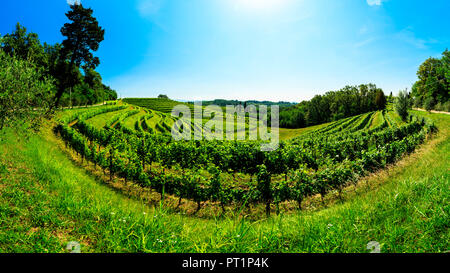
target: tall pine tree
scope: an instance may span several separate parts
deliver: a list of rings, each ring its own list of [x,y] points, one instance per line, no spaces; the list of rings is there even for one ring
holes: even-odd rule
[[[93,10],[89,8],[84,8],[81,3],[77,3],[70,6],[71,10],[65,14],[71,22],[64,25],[61,29],[62,35],[66,37],[62,44],[61,56],[59,66],[59,85],[55,100],[55,107],[57,107],[64,92],[69,88],[73,88],[77,83],[76,77],[74,77],[74,73],[81,67],[84,69],[94,69],[100,64],[100,60],[92,54],[92,51],[97,51],[101,42],[104,40],[104,35],[105,31],[99,25],[97,19],[93,15]]]

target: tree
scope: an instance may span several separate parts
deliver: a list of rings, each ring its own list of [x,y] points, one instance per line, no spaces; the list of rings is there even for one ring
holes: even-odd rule
[[[308,125],[310,126],[337,120],[344,118],[385,108],[386,100],[382,89],[378,88],[373,84],[364,84],[357,86],[347,86],[337,91],[332,91],[328,92],[324,95],[318,95],[309,101],[303,101],[297,105],[283,109],[280,113],[280,126],[287,128],[301,128]],[[379,94],[380,106],[376,104],[377,94]]]
[[[104,40],[104,35],[105,31],[100,27],[96,18],[92,16],[93,10],[89,8],[84,8],[81,3],[70,5],[71,10],[65,14],[72,23],[66,23],[61,29],[61,34],[68,38],[62,42],[62,46],[60,64],[60,71],[63,71],[59,78],[60,82],[58,90],[56,95],[55,106],[58,106],[62,95],[66,89],[74,87],[76,83],[72,77],[73,70],[82,67],[85,69],[94,69],[100,64],[99,57],[94,57],[91,51],[97,51],[100,43]]]
[[[432,107],[440,103],[441,105],[446,103],[450,98],[450,52],[447,50],[442,53],[442,59],[430,58],[424,61],[419,68],[417,74],[419,80],[412,86],[412,95],[415,101],[424,103],[433,101],[429,98],[433,98],[434,102]]]
[[[168,99],[170,98],[166,95],[161,94],[157,97],[160,99]]]
[[[383,91],[379,90],[378,89],[376,96],[375,101],[378,110],[382,110],[386,108],[386,105],[387,101]]]
[[[388,100],[389,103],[392,103],[393,101],[393,95],[392,91],[391,91],[389,96],[387,100]]]
[[[88,68],[83,71],[85,71],[84,82],[89,85],[89,87],[93,89],[97,89],[102,88],[102,78],[100,74],[93,69],[89,68]]]
[[[40,66],[43,66],[46,62],[45,54],[44,53],[44,48],[41,44],[39,40],[38,35],[34,33],[27,33],[26,28],[17,23],[15,31],[13,33],[5,35],[2,40],[1,45],[2,50],[7,54],[11,56],[16,56],[18,59],[25,60],[36,63]]]
[[[409,96],[407,90],[403,90],[405,91],[400,91],[398,96],[395,101],[394,107],[399,116],[401,117],[403,121],[406,121],[408,116],[408,111],[410,103],[409,102]]]
[[[35,64],[21,59],[15,56],[10,56],[0,49],[0,131],[5,127],[15,127],[20,124],[27,124],[34,129],[38,129],[41,119],[48,108],[53,94],[54,87],[52,79],[45,77],[41,69],[36,68]]]
[[[435,101],[433,97],[428,97],[425,101],[424,105],[425,109],[425,110],[429,112],[430,111],[434,108],[435,104]]]

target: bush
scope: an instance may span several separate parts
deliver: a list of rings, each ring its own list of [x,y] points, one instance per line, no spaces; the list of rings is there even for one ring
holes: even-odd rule
[[[430,97],[426,99],[424,105],[426,111],[430,111],[434,108],[435,104],[435,101],[433,97]]]
[[[450,101],[447,101],[444,105],[443,107],[444,111],[449,112],[450,112]]]
[[[33,128],[37,129],[42,118],[48,110],[52,100],[54,89],[53,80],[45,77],[43,72],[36,68],[34,64],[8,55],[0,49],[0,131],[5,127],[14,127],[25,122]]]
[[[410,105],[408,92],[405,90],[406,91],[401,91],[395,101],[394,107],[399,116],[401,117],[403,121],[406,121],[408,116],[408,112],[409,106]]]
[[[415,99],[414,97],[413,103],[413,107],[418,108],[422,108],[423,106],[423,101],[421,97],[416,97]]]
[[[448,101],[444,103],[439,102],[441,103],[436,104],[435,109],[439,111],[450,112],[450,101]]]

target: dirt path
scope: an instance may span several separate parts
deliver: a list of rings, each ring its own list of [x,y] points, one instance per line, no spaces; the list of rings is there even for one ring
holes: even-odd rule
[[[450,115],[450,112],[438,111],[432,110],[428,112],[434,113],[443,114],[445,114]],[[414,110],[427,112],[425,109],[415,108],[412,109]]]

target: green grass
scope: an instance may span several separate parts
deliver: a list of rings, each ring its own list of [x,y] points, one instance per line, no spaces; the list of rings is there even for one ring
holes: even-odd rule
[[[82,245],[81,252],[367,252],[366,246],[369,241],[381,242],[381,252],[442,252],[450,250],[449,195],[450,116],[415,112],[416,115],[432,117],[441,131],[417,152],[401,161],[395,166],[363,180],[356,189],[350,187],[344,195],[344,201],[332,200],[325,207],[253,221],[238,217],[205,219],[165,212],[164,208],[154,208],[138,200],[131,199],[89,175],[72,161],[59,147],[60,143],[46,126],[42,134],[32,136],[28,141],[11,131],[6,132],[5,138],[0,144],[2,156],[0,162],[0,252],[64,252],[65,245],[70,241],[79,241]]]
[[[382,113],[383,112],[379,111],[377,112],[376,112],[371,124],[369,128],[372,129],[376,127],[382,123],[383,122],[383,118]]]
[[[99,129],[100,129],[104,128],[107,122],[115,116],[121,113],[123,113],[131,110],[128,108],[126,109],[125,109],[118,111],[109,112],[95,116],[85,121],[88,123],[94,126]]]
[[[333,123],[325,123],[327,124],[322,124],[314,126],[303,128],[296,129],[292,129],[280,128],[279,132],[280,134],[280,140],[287,140],[292,139],[320,129],[332,124]]]
[[[134,130],[135,128],[135,123],[142,117],[146,115],[146,112],[143,110],[140,111],[140,112],[136,114],[126,118],[123,122],[123,125],[127,128]]]

